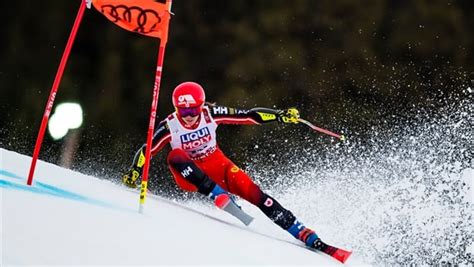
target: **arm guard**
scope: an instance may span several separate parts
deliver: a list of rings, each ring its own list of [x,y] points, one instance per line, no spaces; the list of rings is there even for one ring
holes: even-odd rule
[[[221,106],[210,106],[209,108],[212,116],[218,124],[259,124],[271,122],[278,120],[278,113],[281,111],[268,108],[260,108],[260,107],[249,109],[251,110],[244,109],[232,108]]]

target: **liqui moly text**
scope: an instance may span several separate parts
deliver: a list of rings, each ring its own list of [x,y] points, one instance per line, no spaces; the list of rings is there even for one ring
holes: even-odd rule
[[[183,149],[192,149],[200,146],[211,141],[212,138],[209,130],[207,126],[203,128],[198,130],[194,132],[188,133],[180,136],[181,143]]]

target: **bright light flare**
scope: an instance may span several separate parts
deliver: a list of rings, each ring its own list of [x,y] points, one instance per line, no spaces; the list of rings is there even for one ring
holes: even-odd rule
[[[48,127],[50,135],[54,140],[58,140],[64,137],[68,133],[69,129],[74,129],[78,128],[82,125],[83,119],[83,113],[82,109],[80,105],[76,103],[62,103],[57,106],[54,113],[51,117],[49,121]]]

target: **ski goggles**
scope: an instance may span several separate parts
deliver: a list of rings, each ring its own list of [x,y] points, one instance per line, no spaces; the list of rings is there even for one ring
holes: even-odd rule
[[[202,107],[190,107],[188,108],[177,108],[177,114],[181,117],[186,117],[190,116],[193,117],[198,116],[201,112],[202,111]]]

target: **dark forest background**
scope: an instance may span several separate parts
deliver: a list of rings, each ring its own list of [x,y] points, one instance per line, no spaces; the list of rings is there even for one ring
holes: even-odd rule
[[[321,127],[362,139],[372,134],[375,128],[379,131],[389,130],[393,118],[414,118],[419,110],[434,113],[466,96],[465,91],[474,76],[474,0],[322,0],[264,1],[246,0],[224,1],[175,0],[166,53],[158,107],[160,120],[173,111],[170,99],[173,88],[181,82],[191,80],[201,83],[207,92],[208,100],[224,105],[251,108],[257,106],[280,108],[294,106],[299,108],[303,117]],[[118,178],[121,171],[127,168],[137,148],[145,143],[159,40],[126,31],[109,22],[102,14],[93,9],[87,10],[77,36],[55,103],[73,101],[81,103],[85,114],[83,127],[77,131],[79,138],[73,168],[111,178]],[[6,1],[1,2],[2,19],[0,51],[0,147],[31,155],[48,95],[79,5],[80,0]],[[289,145],[303,145],[307,142],[323,144],[334,142],[331,138],[311,133],[303,126],[270,125],[265,127],[251,126],[237,126],[221,127],[219,140],[223,149],[242,165],[256,154],[268,153]],[[60,158],[63,141],[53,141],[47,134],[40,159],[56,163]],[[155,176],[162,176],[158,170],[167,169],[161,159],[154,161]]]

